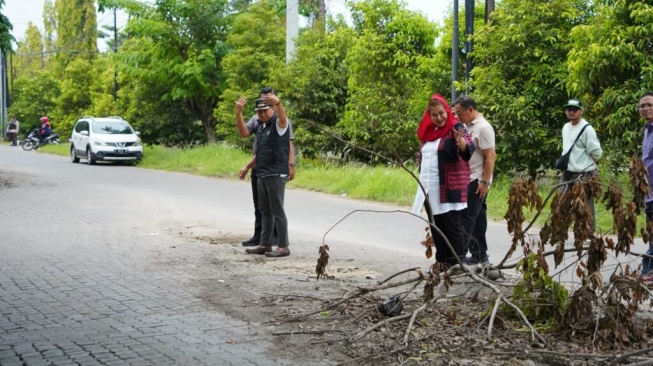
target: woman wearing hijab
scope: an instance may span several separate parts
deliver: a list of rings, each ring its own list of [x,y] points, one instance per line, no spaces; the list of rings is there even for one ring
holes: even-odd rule
[[[455,254],[461,259],[465,257],[464,240],[464,229],[462,223],[462,212],[467,206],[467,186],[469,182],[470,170],[468,162],[474,150],[474,146],[470,136],[462,123],[457,122],[448,103],[440,94],[436,94],[431,97],[417,132],[418,137],[421,143],[420,150],[420,181],[428,196],[418,187],[416,196],[413,206],[413,213],[419,213],[427,196],[431,207],[435,225],[442,231],[454,249],[455,253],[451,252],[445,241],[438,234],[433,237],[436,250],[436,262],[440,263],[442,267],[447,268],[458,264]]]

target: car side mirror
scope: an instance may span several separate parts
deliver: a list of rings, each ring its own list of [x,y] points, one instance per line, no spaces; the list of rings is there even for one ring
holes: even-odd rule
[[[135,135],[140,136],[140,131],[134,131]]]
[[[85,130],[84,130],[80,132],[80,134],[85,136],[89,136],[89,132]]]

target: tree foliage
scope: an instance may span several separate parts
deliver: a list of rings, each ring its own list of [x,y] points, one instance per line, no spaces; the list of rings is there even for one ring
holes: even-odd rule
[[[49,72],[45,71],[41,71],[36,74],[36,77],[26,77],[15,80],[14,85],[13,96],[14,102],[9,109],[9,114],[15,114],[22,123],[22,132],[25,133],[33,126],[40,125],[39,118],[50,113],[55,109],[56,103],[60,88],[58,80]]]
[[[314,157],[329,152],[343,151],[343,146],[317,127],[303,121],[310,121],[339,132],[335,127],[343,116],[348,94],[347,83],[350,73],[345,59],[357,36],[355,32],[341,20],[329,23],[328,30],[318,27],[311,28],[302,33],[297,41],[295,57],[282,73],[277,74],[275,83],[284,91],[293,119],[297,121],[295,135],[303,156]]]
[[[608,152],[610,165],[614,167],[623,166],[628,157],[634,153],[639,154],[639,145],[641,141],[641,123],[636,106],[642,91],[653,89],[653,1],[614,0],[599,3],[594,16],[588,22],[575,28],[571,33],[572,46],[568,61],[570,74],[566,84],[575,94],[585,96],[602,141],[604,151]]]
[[[16,54],[14,57],[14,67],[15,73],[11,76],[14,80],[22,77],[31,78],[35,77],[39,71],[44,69],[46,61],[44,51],[43,38],[38,28],[31,22],[29,22],[24,39],[17,42]]]
[[[43,16],[44,30],[43,38],[43,42],[45,51],[51,52],[55,50],[56,44],[57,18],[57,14],[52,0],[44,0]]]
[[[434,55],[435,26],[422,15],[405,9],[405,4],[394,0],[367,0],[350,4],[353,23],[358,36],[349,51],[346,58],[350,74],[348,81],[348,95],[345,113],[339,125],[352,141],[377,151],[382,151],[395,158],[403,160],[413,156],[418,147],[415,132],[420,115],[410,112],[415,110],[414,106],[420,106],[423,112],[428,100],[428,94],[421,93],[425,78],[419,73],[421,64]]]
[[[182,100],[173,100],[165,95],[169,92],[161,88],[154,79],[145,78],[135,79],[124,73],[118,73],[120,88],[118,95],[118,113],[131,123],[141,134],[141,138],[151,144],[158,144],[168,146],[186,146],[201,143],[206,143],[206,135],[201,123],[187,107],[186,103]],[[124,47],[137,47],[138,45],[127,42]]]
[[[251,102],[246,106],[253,113],[253,102],[258,94],[261,87],[270,85],[270,78],[272,73],[284,67],[285,55],[285,22],[267,0],[250,5],[247,11],[236,16],[226,41],[230,51],[224,58],[221,65],[227,77],[226,82],[227,86],[221,96],[222,103],[218,106],[216,112],[222,123],[220,131],[222,136],[234,136],[234,103],[241,95],[249,98]]]
[[[241,94],[253,99],[263,85],[277,88],[295,124],[296,142],[305,156],[344,152],[347,148],[320,130],[321,125],[360,145],[405,161],[413,157],[418,145],[414,131],[431,93],[448,95],[451,87],[452,30],[453,20],[450,13],[442,26],[437,26],[418,13],[410,12],[401,0],[362,0],[350,3],[352,22],[320,18],[321,0],[300,0],[300,11],[311,25],[301,30],[293,60],[285,63],[285,0],[159,0],[151,4],[133,0],[98,0],[99,10],[121,8],[131,16],[123,35],[130,35],[116,53],[100,55],[97,51],[96,9],[92,0],[45,0],[42,31],[32,24],[18,44],[10,79],[10,94],[22,116],[51,115],[59,132],[65,133],[80,115],[122,115],[140,129],[146,141],[171,145],[190,145],[223,139],[237,141],[233,126],[233,101]],[[459,75],[463,79],[466,56],[473,57],[474,69],[468,89],[497,131],[497,171],[527,171],[531,176],[552,165],[561,152],[560,128],[566,121],[562,107],[567,97],[581,98],[585,104],[585,117],[595,126],[604,149],[604,158],[615,168],[625,165],[623,157],[637,151],[641,138],[640,123],[635,104],[642,91],[652,89],[653,5],[650,0],[505,0],[498,2],[490,24],[482,25],[483,4],[475,8],[476,30],[472,55],[460,54]],[[42,79],[56,94],[35,95],[31,79]],[[7,39],[10,22],[0,17],[0,48]],[[112,95],[116,69],[120,87],[117,101]],[[374,160],[361,152],[348,156],[365,161]],[[464,29],[464,11],[460,11],[460,29]]]
[[[12,50],[12,42],[16,40],[11,33],[13,26],[9,20],[6,15],[5,15],[0,12],[0,50],[4,51],[8,51]],[[0,0],[0,10],[5,6],[5,0]]]
[[[153,85],[165,91],[162,97],[163,101],[183,101],[188,109],[201,121],[208,141],[212,143],[216,141],[215,132],[216,120],[213,111],[220,101],[220,97],[225,87],[226,76],[220,66],[222,59],[228,51],[225,42],[230,23],[228,2],[224,0],[193,0],[189,1],[173,0],[158,1],[152,9],[142,4],[133,6],[139,16],[129,22],[127,30],[132,36],[118,56],[119,70],[131,78]],[[193,119],[182,123],[193,123]]]
[[[473,95],[488,119],[495,127],[497,132],[497,170],[509,170],[528,171],[533,177],[538,170],[552,165],[561,154],[560,130],[566,121],[562,106],[570,95],[566,87],[566,57],[571,47],[568,35],[572,28],[581,22],[587,14],[586,1],[578,0],[504,0],[492,15],[492,22],[480,28],[474,37],[475,45],[473,56],[476,65],[472,73]]]
[[[57,35],[56,41],[58,66],[60,71],[64,70],[69,63],[77,58],[82,58],[87,60],[91,60],[97,56],[97,19],[94,0],[57,0],[55,4]]]

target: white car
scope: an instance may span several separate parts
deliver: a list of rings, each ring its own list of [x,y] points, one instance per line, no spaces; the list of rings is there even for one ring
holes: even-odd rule
[[[70,154],[72,163],[78,163],[81,158],[87,160],[88,164],[92,165],[99,161],[137,161],[143,158],[143,146],[138,132],[134,130],[128,122],[119,117],[112,116],[108,117],[97,118],[90,116],[85,116],[78,120],[73,129],[70,141]]]

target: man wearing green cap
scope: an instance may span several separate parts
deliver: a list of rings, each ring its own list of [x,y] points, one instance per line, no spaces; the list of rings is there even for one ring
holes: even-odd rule
[[[597,176],[597,162],[602,155],[602,149],[595,130],[583,117],[583,105],[581,101],[577,99],[569,99],[564,107],[566,116],[570,120],[562,127],[562,135],[563,145],[562,154],[567,153],[571,149],[567,169],[562,172],[560,183],[566,183],[583,179],[590,179]],[[589,201],[591,212],[591,236],[593,236],[595,229],[595,217],[594,202],[591,198]],[[565,190],[571,186],[567,185]]]

